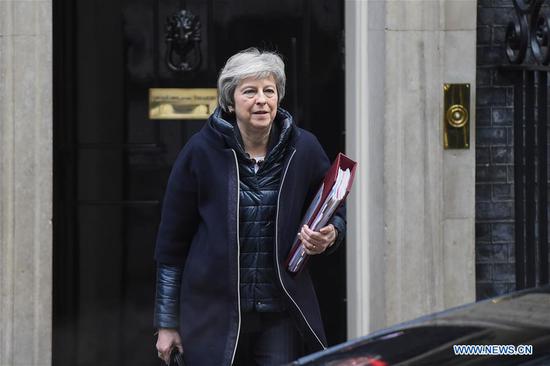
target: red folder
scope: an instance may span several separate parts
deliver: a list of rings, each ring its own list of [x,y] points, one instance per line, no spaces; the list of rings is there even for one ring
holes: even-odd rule
[[[354,179],[357,163],[342,153],[339,153],[332,165],[325,175],[322,183],[316,195],[310,205],[304,217],[300,229],[305,223],[313,230],[319,229],[324,226],[330,219],[334,213],[344,202],[351,189]],[[304,266],[309,256],[305,252],[298,235],[296,235],[295,241],[289,254],[284,264],[291,273],[298,273]],[[344,171],[349,168],[350,175],[343,196],[335,200],[333,193],[333,189],[337,181],[338,175],[340,170]]]

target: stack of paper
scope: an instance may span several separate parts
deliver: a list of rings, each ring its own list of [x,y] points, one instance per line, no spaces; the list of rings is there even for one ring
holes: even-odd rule
[[[349,182],[351,174],[349,169],[343,170],[339,168],[336,182],[332,188],[325,202],[321,208],[318,214],[309,229],[316,231],[321,228],[324,227],[332,215],[336,210],[343,199],[346,193],[346,188]]]

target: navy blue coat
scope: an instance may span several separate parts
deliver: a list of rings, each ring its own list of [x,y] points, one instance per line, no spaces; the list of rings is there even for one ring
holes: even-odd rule
[[[180,301],[180,330],[186,363],[192,366],[204,365],[213,366],[231,365],[235,353],[240,330],[239,275],[239,174],[235,151],[228,147],[223,137],[212,125],[212,118],[222,118],[218,108],[200,132],[192,136],[180,153],[173,167],[166,190],[154,258],[160,263],[184,265]],[[284,264],[300,225],[302,216],[330,165],[329,161],[319,142],[312,134],[293,125],[293,131],[289,141],[289,151],[284,163],[276,217],[274,258],[276,272],[283,290],[291,305],[291,311],[311,351],[327,347],[317,298],[307,269],[295,276],[288,274]],[[339,209],[336,220],[345,224],[344,209]],[[279,108],[277,118],[292,118],[285,110]],[[340,232],[339,239],[346,233]]]

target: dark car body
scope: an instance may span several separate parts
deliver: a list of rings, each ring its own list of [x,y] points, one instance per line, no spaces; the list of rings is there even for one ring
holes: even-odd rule
[[[288,366],[353,366],[420,365],[520,365],[530,366],[550,365],[550,286],[544,286],[462,306],[426,316],[379,331],[296,360]],[[481,352],[491,351],[514,353],[502,355],[456,355],[454,345],[476,345]]]

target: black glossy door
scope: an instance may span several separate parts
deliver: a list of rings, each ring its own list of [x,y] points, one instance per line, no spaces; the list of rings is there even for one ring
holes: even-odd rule
[[[279,2],[259,0],[227,1],[127,0],[54,0],[54,188],[54,365],[157,365],[152,320],[155,268],[152,258],[163,193],[171,166],[178,152],[190,136],[201,128],[205,121],[156,121],[148,119],[148,90],[152,87],[215,87],[217,74],[228,56],[243,48],[254,46],[278,50],[284,56],[287,68],[287,94],[282,105],[293,113],[299,125],[315,133],[331,158],[344,149],[343,1],[288,0]],[[200,17],[203,61],[200,70],[191,74],[172,73],[164,63],[164,29],[166,18],[184,5]],[[344,341],[346,331],[345,296],[345,252],[341,249],[337,254],[312,262],[330,344]]]

